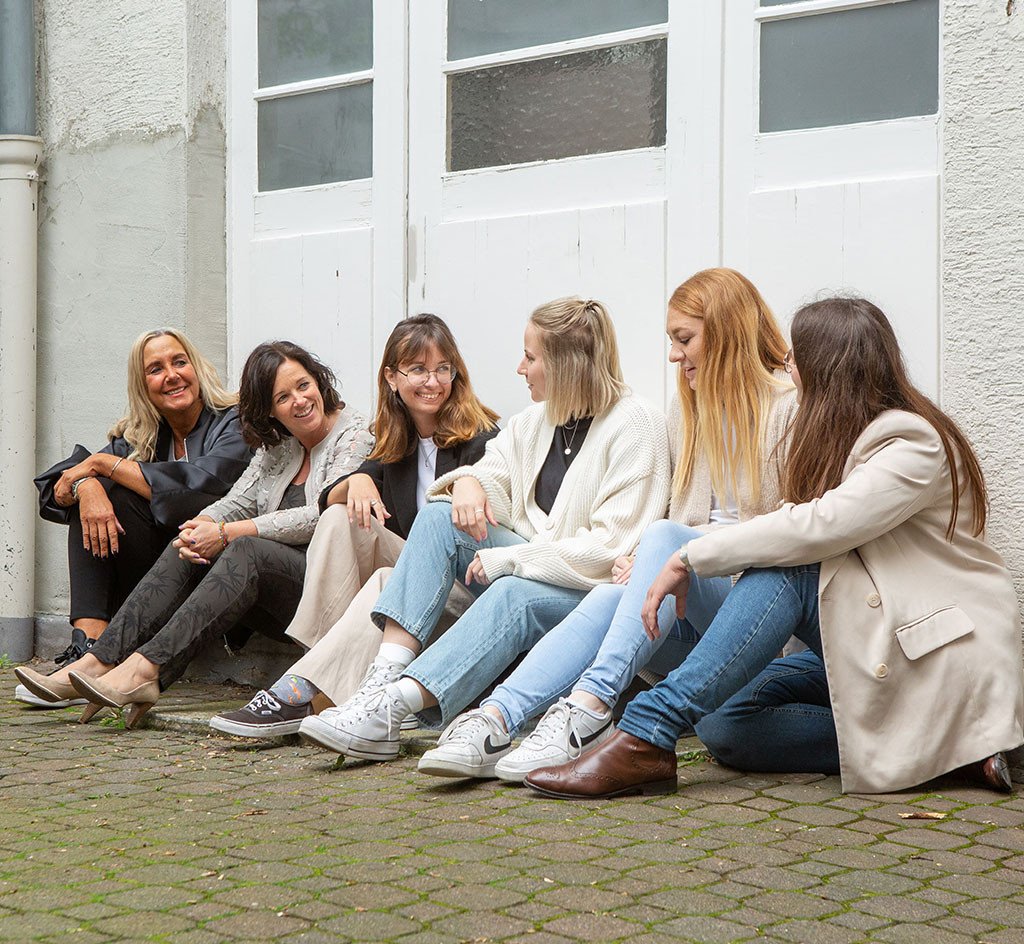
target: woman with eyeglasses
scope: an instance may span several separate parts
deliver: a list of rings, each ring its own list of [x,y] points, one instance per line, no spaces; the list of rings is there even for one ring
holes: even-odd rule
[[[286,633],[309,651],[267,690],[260,691],[242,708],[218,714],[209,722],[215,730],[238,736],[258,738],[296,733],[302,719],[314,713],[314,697],[323,694],[329,702],[340,703],[352,694],[380,647],[381,635],[368,617],[435,479],[481,458],[487,441],[497,434],[497,415],[476,397],[464,362],[451,331],[442,319],[430,313],[401,320],[387,340],[378,374],[378,405],[374,426],[377,446],[359,469],[326,485],[319,498],[323,511],[308,550],[306,575],[301,602]],[[450,606],[454,611],[464,608],[468,594],[455,592]]]
[[[832,298],[806,305],[793,316],[790,368],[801,397],[782,481],[785,504],[772,513],[687,541],[668,555],[642,606],[642,623],[652,637],[660,632],[657,614],[664,603],[685,614],[695,579],[744,572],[691,655],[659,685],[630,702],[614,734],[587,755],[527,774],[526,784],[551,797],[592,798],[671,791],[676,786],[676,743],[681,731],[692,726],[719,762],[743,770],[840,774],[844,792],[873,793],[903,790],[960,768],[996,790],[1013,790],[1004,753],[1024,742],[1024,672],[1018,602],[1010,572],[986,538],[987,492],[979,460],[958,425],[910,383],[891,324],[874,304],[859,298]],[[807,651],[776,659],[791,634],[806,642]]]

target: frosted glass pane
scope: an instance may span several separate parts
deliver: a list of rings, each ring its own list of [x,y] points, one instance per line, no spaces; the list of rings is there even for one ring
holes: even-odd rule
[[[263,87],[310,79],[372,69],[372,0],[259,0],[258,10],[259,84]]]
[[[667,0],[500,0],[448,0],[448,59],[453,60],[495,52],[521,48],[667,22]]]
[[[265,191],[365,178],[372,176],[372,82],[258,102],[258,160],[259,190]]]
[[[665,141],[666,41],[654,40],[468,72],[449,77],[449,170],[461,170],[663,145]]]
[[[938,101],[939,0],[909,0],[903,3],[768,22],[761,25],[760,130],[765,133],[937,113]]]

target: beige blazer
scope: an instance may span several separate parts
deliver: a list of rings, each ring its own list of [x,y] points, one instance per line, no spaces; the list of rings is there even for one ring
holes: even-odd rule
[[[1010,576],[998,553],[971,532],[970,494],[961,496],[960,514],[952,543],[945,539],[952,498],[948,463],[936,430],[920,416],[889,410],[870,423],[853,445],[840,485],[808,504],[787,504],[773,513],[708,534],[688,544],[689,558],[698,575],[724,575],[748,568],[820,563],[819,610],[823,651],[838,739],[843,790],[856,792],[882,792],[906,788],[1024,742],[1024,672],[1018,604]]]

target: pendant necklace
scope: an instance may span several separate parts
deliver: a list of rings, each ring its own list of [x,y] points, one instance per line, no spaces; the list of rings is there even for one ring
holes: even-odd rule
[[[427,440],[424,440],[423,459],[425,469],[430,470],[434,467],[434,463],[438,448],[436,444],[431,441],[428,446]]]
[[[574,442],[579,423],[579,419],[577,419],[572,428],[572,436],[568,439],[566,439],[566,429],[569,424],[567,423],[562,426],[562,433],[563,442],[565,445],[564,454],[568,456],[572,453],[572,446]]]

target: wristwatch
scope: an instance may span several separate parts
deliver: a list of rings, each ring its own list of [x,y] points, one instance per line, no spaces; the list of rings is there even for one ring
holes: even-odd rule
[[[688,553],[688,544],[683,544],[678,551],[678,556],[685,569],[690,573],[693,573],[693,568],[689,560]]]
[[[90,477],[86,476],[74,481],[71,486],[71,494],[74,502],[78,502],[79,498],[78,494],[80,485]]]

